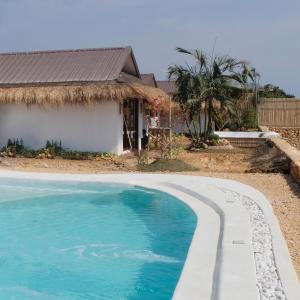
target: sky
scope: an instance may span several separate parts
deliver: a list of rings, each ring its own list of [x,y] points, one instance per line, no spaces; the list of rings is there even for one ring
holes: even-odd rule
[[[262,84],[271,83],[281,87],[287,92],[300,97],[300,0],[155,0],[0,0],[0,52],[9,52],[39,50],[90,48],[121,46],[132,46],[141,73],[155,73],[157,79],[166,79],[169,65],[191,63],[185,55],[176,53],[175,48],[200,49],[210,54],[214,48],[217,55],[229,55],[235,58],[249,61],[260,73]]]

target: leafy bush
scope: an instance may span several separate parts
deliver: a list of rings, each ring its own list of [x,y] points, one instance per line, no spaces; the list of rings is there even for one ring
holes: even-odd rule
[[[278,87],[279,86],[273,86],[272,84],[268,84],[264,86],[262,91],[259,92],[259,96],[263,98],[295,98],[295,96],[287,93],[283,90]]]
[[[17,154],[27,158],[43,158],[52,159],[56,157],[59,157],[63,159],[78,160],[91,160],[108,159],[112,159],[115,155],[109,153],[103,152],[93,152],[73,151],[65,150],[62,146],[62,142],[52,141],[47,140],[45,148],[35,150],[28,148],[24,147],[23,139],[17,140],[19,139],[9,139],[6,147],[1,148],[1,155],[4,156],[15,157]]]
[[[36,150],[24,148],[20,153],[17,153],[20,155],[26,158],[35,158],[42,153],[42,152],[41,148],[40,150]]]
[[[218,135],[214,134],[212,134],[208,137],[210,138],[208,139],[210,143],[208,143],[214,146],[218,145],[219,141],[219,139],[220,139]]]
[[[257,120],[257,114],[256,110],[252,108],[253,109],[247,109],[243,112],[242,117],[242,124],[244,128],[248,129],[253,128],[257,128],[258,125]]]
[[[62,143],[60,140],[59,142],[55,141],[52,140],[51,142],[48,140],[47,139],[46,146],[45,148],[50,150],[52,152],[56,154],[57,153],[59,153],[63,151]]]
[[[20,139],[8,139],[7,144],[7,149],[10,149],[15,148],[15,150],[17,153],[21,152],[24,148],[23,140],[22,139],[18,140]]]

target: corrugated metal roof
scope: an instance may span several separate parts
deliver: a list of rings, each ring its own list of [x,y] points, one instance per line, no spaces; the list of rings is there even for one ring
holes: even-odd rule
[[[135,67],[136,75],[139,78],[139,73],[131,47],[125,47],[121,48],[110,48],[88,49],[73,50],[51,51],[12,53],[8,53],[0,54],[0,85],[34,84],[41,83],[85,82],[95,82],[116,80],[119,76],[129,59],[131,59]]]
[[[150,74],[141,74],[141,76],[142,82],[146,85],[154,87],[157,87],[157,84],[155,79],[155,75],[152,73],[148,73]]]
[[[165,92],[170,95],[172,95],[176,93],[177,89],[175,81],[172,81],[165,80],[161,81],[157,81],[157,84],[158,88],[162,89]]]

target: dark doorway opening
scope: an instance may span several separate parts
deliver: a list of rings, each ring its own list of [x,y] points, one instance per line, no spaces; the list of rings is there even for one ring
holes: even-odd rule
[[[124,100],[123,105],[123,149],[126,150],[138,150],[138,131],[139,103],[137,99],[127,99],[129,100]]]

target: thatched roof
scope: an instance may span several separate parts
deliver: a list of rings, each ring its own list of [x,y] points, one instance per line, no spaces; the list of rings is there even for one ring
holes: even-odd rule
[[[104,101],[114,101],[121,102],[126,99],[131,98],[135,98],[140,100],[144,100],[150,103],[160,101],[163,108],[169,104],[169,96],[160,89],[148,86],[138,83],[123,83],[113,82],[111,83],[95,83],[63,85],[47,85],[25,86],[0,87],[0,103],[5,104],[16,104],[37,105],[44,106],[48,105],[52,106],[71,105],[87,105],[97,103]]]
[[[119,48],[108,48],[50,51],[19,53],[8,53],[0,54],[0,103],[13,104],[37,105],[44,106],[49,105],[53,106],[70,105],[86,105],[106,101],[115,101],[120,102],[129,98],[134,98],[147,101],[150,103],[161,103],[161,106],[167,107],[169,99],[168,95],[161,90],[143,83],[131,47]]]

